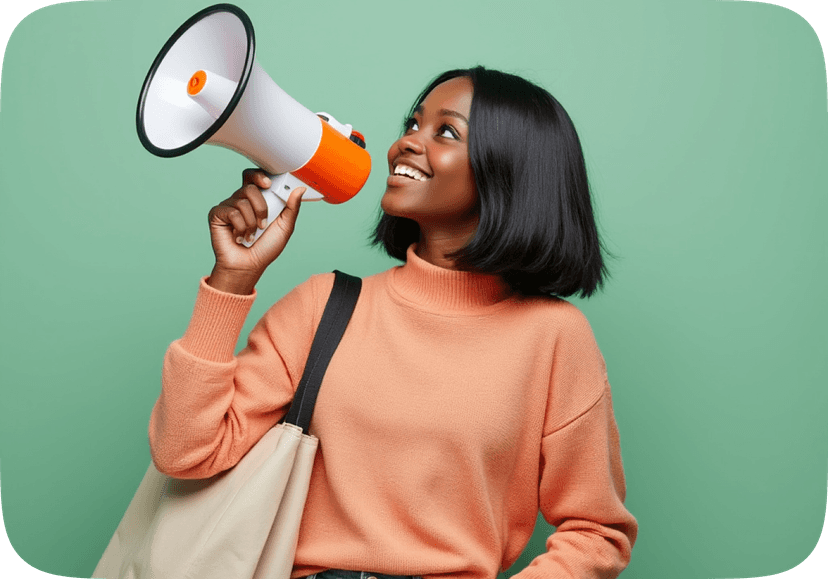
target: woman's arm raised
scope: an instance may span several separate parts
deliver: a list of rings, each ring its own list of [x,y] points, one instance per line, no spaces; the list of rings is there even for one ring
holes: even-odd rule
[[[159,471],[180,478],[205,478],[233,466],[286,411],[295,391],[316,323],[315,283],[313,279],[297,287],[271,308],[250,333],[246,348],[235,358],[234,351],[244,323],[256,296],[254,287],[263,272],[282,252],[293,231],[303,188],[297,188],[291,195],[285,209],[250,249],[239,243],[251,235],[267,216],[267,207],[258,188],[268,186],[266,175],[259,170],[246,170],[243,175],[243,185],[229,198],[210,210],[209,219],[211,242],[217,260],[211,276],[201,281],[192,318],[184,336],[171,344],[165,356],[162,374],[162,390],[151,415],[149,429],[151,454]]]

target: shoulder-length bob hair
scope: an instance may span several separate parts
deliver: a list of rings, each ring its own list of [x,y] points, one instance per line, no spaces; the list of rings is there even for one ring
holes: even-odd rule
[[[473,85],[468,144],[470,161],[478,194],[479,222],[476,234],[466,246],[451,255],[457,269],[501,275],[513,290],[524,295],[548,295],[567,297],[580,292],[580,297],[589,297],[602,286],[607,273],[592,208],[584,158],[579,139],[571,119],[557,100],[544,89],[518,76],[477,66],[473,68],[447,71],[434,79],[421,93],[411,109],[407,119],[437,85],[457,77],[468,77]],[[419,240],[419,225],[412,220],[381,213],[371,243],[382,246],[390,256],[405,261],[407,248]]]

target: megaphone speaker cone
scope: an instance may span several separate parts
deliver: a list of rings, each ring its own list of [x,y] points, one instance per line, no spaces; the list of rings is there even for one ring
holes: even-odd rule
[[[162,157],[174,157],[189,152],[209,140],[232,115],[246,88],[255,60],[255,38],[252,23],[243,10],[231,4],[218,4],[199,11],[178,28],[164,45],[152,64],[143,84],[137,108],[136,122],[139,139],[148,151]],[[235,88],[219,109],[209,112],[188,94],[188,86],[193,74],[201,70],[218,75],[234,84]]]

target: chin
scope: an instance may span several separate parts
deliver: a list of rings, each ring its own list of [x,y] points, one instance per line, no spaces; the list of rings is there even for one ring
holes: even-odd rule
[[[394,201],[395,193],[387,189],[381,200],[380,207],[386,214],[397,217],[410,217],[406,213],[403,208],[398,205],[400,204]]]
[[[390,214],[391,207],[393,204],[389,199],[390,194],[387,189],[381,199],[380,206],[382,210],[386,213]]]

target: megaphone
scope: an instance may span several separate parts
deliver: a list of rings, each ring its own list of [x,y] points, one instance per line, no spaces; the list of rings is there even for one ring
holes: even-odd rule
[[[283,91],[255,60],[255,38],[252,23],[244,10],[232,4],[218,4],[199,11],[177,29],[157,55],[144,81],[138,104],[136,122],[140,141],[149,152],[161,157],[175,157],[189,152],[203,144],[218,145],[240,153],[266,172],[272,181],[272,187],[262,191],[268,205],[267,226],[280,214],[293,188],[307,186],[303,200],[324,200],[330,203],[341,203],[353,197],[364,186],[370,172],[371,160],[366,150],[364,137],[349,125],[340,123],[328,113],[314,114]],[[243,243],[249,247],[264,230],[258,229],[252,242]]]

